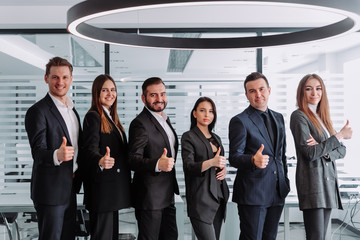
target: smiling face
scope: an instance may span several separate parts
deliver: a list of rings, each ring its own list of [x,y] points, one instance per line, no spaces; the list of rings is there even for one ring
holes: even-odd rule
[[[305,99],[307,103],[312,105],[316,105],[321,101],[322,95],[322,87],[320,81],[314,78],[309,78],[311,79],[308,79],[305,85],[305,92],[304,90]]]
[[[72,75],[68,66],[52,66],[50,69],[49,74],[45,76],[45,81],[48,85],[50,94],[51,94],[56,98],[62,102],[65,103],[66,97],[66,95],[72,82]]]
[[[100,96],[99,96],[101,104],[108,109],[112,106],[116,99],[117,95],[116,88],[114,84],[111,80],[106,80],[103,85],[101,89]]]
[[[193,111],[193,115],[197,122],[197,126],[200,127],[204,126],[208,127],[213,121],[214,117],[214,113],[211,102],[203,101],[197,106],[196,110]]]
[[[150,85],[147,87],[145,92],[146,96],[142,95],[142,100],[146,106],[146,107],[152,111],[160,113],[166,108],[167,102],[166,89],[164,85],[165,84],[159,83],[161,84],[154,84]]]
[[[271,89],[263,78],[258,78],[260,79],[253,80],[246,83],[246,92],[245,94],[250,103],[250,105],[256,109],[263,111],[265,111],[267,108],[268,101],[270,93],[271,93]]]

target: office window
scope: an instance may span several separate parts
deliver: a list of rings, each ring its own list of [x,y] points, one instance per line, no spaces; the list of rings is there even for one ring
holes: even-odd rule
[[[218,119],[215,131],[222,139],[228,158],[228,124],[231,117],[242,111],[248,106],[243,87],[243,81],[246,76],[257,69],[256,49],[205,51],[180,51],[110,46],[110,56],[109,61],[110,75],[114,77],[118,87],[118,112],[122,123],[127,131],[131,121],[143,108],[141,97],[141,85],[146,78],[156,76],[162,77],[167,86],[169,104],[166,110],[180,138],[183,132],[188,131],[190,124],[190,112],[197,98],[201,96],[211,97],[217,105]],[[82,120],[90,106],[92,82],[97,75],[105,72],[105,58],[104,45],[76,38],[68,34],[25,34],[21,35],[0,35],[0,39],[7,44],[9,50],[0,52],[0,100],[0,166],[2,170],[0,177],[0,186],[3,190],[28,192],[28,182],[30,178],[32,161],[26,133],[24,127],[24,117],[27,109],[34,103],[45,95],[48,89],[43,79],[45,65],[52,56],[61,56],[71,61],[74,66],[74,79],[70,93]],[[295,98],[297,85],[302,76],[310,72],[318,73],[325,79],[334,126],[338,131],[344,124],[346,119],[350,119],[354,132],[353,140],[345,141],[347,148],[347,155],[344,161],[338,161],[341,171],[352,173],[358,166],[356,155],[356,143],[360,141],[355,133],[360,131],[358,123],[360,117],[356,110],[359,69],[360,59],[360,33],[354,33],[347,36],[316,43],[263,49],[263,72],[268,78],[272,89],[269,105],[272,109],[284,113],[288,145],[287,152],[288,157],[296,156],[292,136],[288,126],[290,114],[295,108]],[[177,172],[181,188],[181,193],[184,194],[184,187],[181,156],[179,151],[177,161]],[[229,166],[228,183],[232,186],[235,170]],[[221,64],[222,69],[208,68],[211,64]]]
[[[286,91],[287,97],[284,99],[286,103],[286,108],[279,111],[285,114],[287,128],[288,156],[296,156],[293,140],[289,126],[290,115],[296,108],[296,90],[299,82],[302,77],[309,73],[315,73],[320,75],[323,79],[325,83],[328,96],[332,120],[335,130],[339,131],[349,119],[354,132],[352,140],[344,140],[347,149],[347,153],[344,159],[337,161],[339,173],[348,173],[358,175],[355,169],[358,169],[359,164],[357,158],[357,146],[360,140],[358,136],[360,116],[357,112],[357,98],[359,86],[358,75],[359,77],[360,49],[360,33],[356,32],[349,35],[328,40],[314,43],[301,44],[293,46],[285,46],[274,48],[265,48],[263,51],[263,64],[264,74],[268,76],[270,83],[275,83],[284,82],[286,85]]]
[[[38,100],[44,97],[48,90],[48,88],[44,81],[45,65],[49,59],[55,56],[59,56],[67,59],[74,65],[74,73],[73,86],[69,94],[73,98],[82,118],[89,107],[89,95],[86,95],[91,92],[91,83],[95,76],[104,72],[104,45],[83,40],[72,36],[68,34],[15,34],[13,35],[0,35],[0,40],[4,47],[0,53],[0,162],[0,188],[2,192],[9,193],[15,192],[28,193],[30,188],[29,183],[31,176],[31,168],[33,161],[31,157],[30,149],[24,124],[24,119],[27,109]],[[82,84],[82,82],[88,82],[88,84]]]

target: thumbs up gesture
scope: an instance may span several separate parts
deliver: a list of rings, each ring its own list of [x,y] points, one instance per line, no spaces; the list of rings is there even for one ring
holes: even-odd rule
[[[254,156],[254,162],[255,166],[262,169],[265,168],[268,164],[269,160],[269,156],[267,155],[263,155],[262,153],[264,149],[264,145],[262,143],[261,146],[258,150]]]
[[[168,149],[164,148],[164,151],[160,158],[158,162],[158,166],[159,170],[167,172],[169,172],[173,169],[175,162],[176,161],[172,158],[168,158],[167,155],[167,150]]]
[[[57,157],[59,162],[69,161],[73,159],[74,153],[74,148],[71,146],[66,146],[67,142],[67,140],[64,136],[63,139],[63,141],[59,148],[57,152]]]
[[[336,133],[335,135],[339,140],[342,139],[351,139],[352,135],[352,131],[353,132],[351,127],[350,126],[349,120],[348,119],[345,125],[340,131],[341,132]]]
[[[219,147],[217,152],[215,156],[214,157],[213,159],[212,157],[212,165],[213,167],[217,167],[221,169],[226,165],[226,158],[224,156],[220,156],[221,148]]]
[[[110,157],[110,149],[107,145],[106,150],[106,152],[104,156],[99,160],[99,165],[103,167],[105,169],[110,169],[114,166],[115,160],[114,158]]]

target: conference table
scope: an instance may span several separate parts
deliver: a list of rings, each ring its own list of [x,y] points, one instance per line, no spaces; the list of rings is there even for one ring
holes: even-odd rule
[[[0,193],[0,212],[4,213],[7,212],[35,212],[34,206],[32,201],[28,193]],[[238,214],[237,207],[236,203],[229,201],[227,205],[227,216],[226,221],[222,229],[221,234],[221,238],[228,240],[234,239],[238,239],[240,231],[239,226],[239,219]],[[296,196],[289,195],[286,199],[284,208],[283,212],[284,230],[284,240],[291,240],[290,227],[290,208],[298,208],[298,200]],[[184,220],[185,214],[184,203],[181,198],[178,194],[175,199],[175,203],[177,210],[177,219],[179,234],[179,239],[182,239],[184,232]],[[77,194],[78,209],[84,209],[83,200],[83,194]],[[331,230],[331,225],[329,225],[328,232],[328,236],[330,236]],[[348,199],[343,199],[343,202],[348,201]]]
[[[29,193],[0,193],[0,213],[13,212],[35,212],[34,206],[29,194]],[[184,202],[180,196],[176,195],[175,197],[176,215],[178,226],[179,239],[183,239],[184,233]],[[77,194],[77,209],[84,209],[83,200],[83,194]]]

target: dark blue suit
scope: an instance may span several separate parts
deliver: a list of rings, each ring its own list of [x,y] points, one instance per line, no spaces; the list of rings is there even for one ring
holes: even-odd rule
[[[284,121],[282,115],[269,109],[269,113],[276,127],[273,131],[276,133],[275,146],[272,145],[268,132],[260,113],[260,111],[250,106],[241,113],[232,118],[229,125],[229,136],[230,144],[229,161],[232,166],[238,168],[233,190],[233,202],[238,203],[239,209],[241,232],[240,239],[276,239],[278,221],[284,204],[284,200],[290,190],[287,175],[287,169],[285,152],[286,148],[286,142]],[[255,167],[251,162],[251,157],[256,154],[262,143],[264,146],[263,155],[269,155],[269,163],[267,167],[263,169]]]
[[[54,151],[59,148],[63,141],[62,136],[66,137],[68,146],[72,145],[68,131],[65,122],[48,93],[45,97],[28,109],[25,118],[25,126],[28,136],[32,152],[33,161],[33,166],[31,182],[31,196],[38,214],[39,224],[39,239],[61,239],[59,238],[69,240],[74,238],[74,226],[76,207],[76,197],[75,192],[79,192],[81,185],[81,177],[78,171],[74,180],[73,177],[73,160],[61,163],[59,166],[55,166],[53,158]],[[74,109],[76,115],[80,126],[79,116]],[[50,216],[48,211],[52,211],[55,216]],[[78,165],[80,166],[79,155],[78,157]],[[81,131],[79,134],[79,141],[81,138]],[[79,149],[82,144],[78,143]]]

